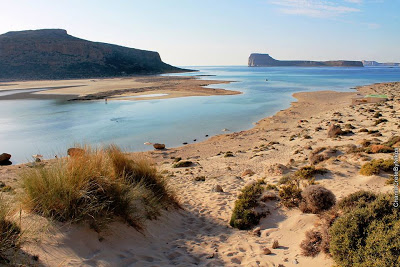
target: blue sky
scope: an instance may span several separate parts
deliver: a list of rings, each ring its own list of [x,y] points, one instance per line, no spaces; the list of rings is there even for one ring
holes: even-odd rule
[[[227,0],[149,0],[141,1],[63,0],[9,1],[0,0],[0,33],[17,30],[48,28],[64,28],[72,35],[85,39],[111,43],[148,50],[158,51],[165,62],[175,65],[246,65],[249,54],[253,52],[268,53],[276,59],[299,59],[322,60],[344,59],[353,60],[375,60],[383,62],[400,62],[400,0]]]

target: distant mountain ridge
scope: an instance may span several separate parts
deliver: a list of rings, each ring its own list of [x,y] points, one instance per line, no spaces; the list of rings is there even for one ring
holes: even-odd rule
[[[264,54],[252,53],[248,60],[248,67],[265,67],[284,66],[288,66],[311,67],[337,67],[335,66],[344,67],[363,67],[363,63],[360,61],[348,61],[344,60],[330,61],[311,61],[289,60],[285,60],[283,61],[274,59],[268,54]]]
[[[362,62],[364,66],[378,66],[395,67],[400,67],[400,63],[380,63],[376,61],[369,61],[363,60]]]
[[[69,35],[66,30],[60,29],[44,29],[40,30],[34,30],[11,32],[0,35],[0,79],[60,79],[106,77],[115,77],[139,74],[152,74],[189,71],[172,66],[163,62],[157,52],[142,50],[104,43],[88,41]]]

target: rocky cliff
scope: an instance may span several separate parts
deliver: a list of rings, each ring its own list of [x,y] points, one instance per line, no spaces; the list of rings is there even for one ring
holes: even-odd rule
[[[124,76],[136,74],[150,74],[185,71],[162,62],[160,55],[156,52],[142,50],[115,45],[84,40],[69,35],[66,30],[58,29],[45,29],[41,30],[10,32],[0,35],[0,79],[4,80],[9,79],[59,79],[76,78],[109,77]]]
[[[277,60],[273,58],[268,54],[258,54],[254,53],[249,56],[248,65],[250,67],[264,67],[285,66],[289,66],[312,67],[327,67],[325,66],[332,67],[336,66],[343,67],[363,67],[363,63],[360,61],[346,61],[344,60],[332,61],[283,61]]]

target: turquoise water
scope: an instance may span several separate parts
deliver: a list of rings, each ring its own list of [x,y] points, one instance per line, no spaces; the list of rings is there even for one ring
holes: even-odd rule
[[[287,108],[295,99],[291,96],[294,92],[324,90],[349,91],[351,87],[378,82],[400,81],[400,68],[311,68],[289,67],[265,68],[249,68],[244,66],[214,67],[189,67],[201,71],[197,73],[178,74],[182,75],[217,75],[198,78],[205,79],[217,79],[235,81],[234,83],[210,86],[214,88],[221,88],[242,91],[242,95],[224,96],[192,97],[157,100],[129,101],[87,102],[69,102],[57,100],[0,100],[0,153],[6,152],[12,154],[12,163],[19,163],[31,160],[31,155],[38,153],[52,159],[56,154],[65,155],[66,149],[76,143],[87,143],[97,145],[115,143],[128,151],[145,151],[153,148],[142,144],[146,142],[155,142],[164,143],[169,147],[179,146],[184,142],[192,143],[195,138],[197,142],[206,139],[205,134],[210,136],[223,133],[222,129],[226,128],[232,131],[246,130],[253,127],[253,123],[264,117],[272,115],[281,109]]]

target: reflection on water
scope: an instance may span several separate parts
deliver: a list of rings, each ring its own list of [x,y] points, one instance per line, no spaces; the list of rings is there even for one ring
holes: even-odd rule
[[[221,134],[224,127],[235,132],[253,127],[253,123],[282,109],[287,108],[294,99],[291,95],[295,92],[302,91],[329,90],[347,91],[353,86],[379,82],[400,80],[400,68],[293,68],[289,67],[273,68],[225,67],[190,67],[201,70],[200,75],[214,74],[218,76],[206,76],[201,79],[223,79],[238,82],[215,85],[209,87],[243,91],[244,95],[192,97],[159,100],[127,101],[110,101],[106,105],[104,101],[82,102],[71,102],[56,100],[0,100],[0,153],[6,152],[12,154],[14,163],[30,160],[32,154],[41,154],[48,158],[52,158],[57,154],[65,154],[66,149],[76,142],[100,145],[104,144],[115,143],[130,151],[141,151],[152,149],[143,142],[155,142],[164,143],[169,147],[178,146],[185,142],[200,141],[206,139],[205,135]]]

